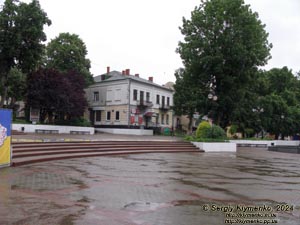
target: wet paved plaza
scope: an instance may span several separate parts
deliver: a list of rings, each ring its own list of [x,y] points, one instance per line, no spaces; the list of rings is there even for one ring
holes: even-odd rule
[[[237,153],[198,153],[152,154],[87,158],[48,162],[13,168],[0,169],[0,224],[33,225],[55,224],[68,225],[74,224],[93,225],[181,225],[256,224],[267,224],[300,225],[300,155],[269,152],[263,149],[247,148],[240,148]]]

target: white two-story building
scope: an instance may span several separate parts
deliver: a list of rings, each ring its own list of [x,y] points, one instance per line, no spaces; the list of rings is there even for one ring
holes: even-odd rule
[[[130,70],[128,69],[122,72],[112,71],[107,66],[107,73],[94,77],[95,83],[89,87],[86,91],[89,107],[90,120],[96,129],[99,128],[114,128],[118,129],[123,128],[146,128],[166,127],[173,128],[173,112],[171,108],[173,104],[173,91],[169,88],[153,83],[153,77],[149,77],[148,80],[140,78],[138,74],[130,75]]]

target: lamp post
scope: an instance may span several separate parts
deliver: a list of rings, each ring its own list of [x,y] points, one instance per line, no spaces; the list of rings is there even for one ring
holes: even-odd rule
[[[283,127],[284,128],[284,121],[285,117],[283,113],[280,117],[281,118],[280,125],[281,123],[280,127],[282,128]],[[281,140],[284,140],[284,136],[282,132],[281,133]],[[283,130],[284,130],[285,129],[283,129]]]
[[[212,101],[213,103],[213,101],[217,101],[218,99],[217,95],[215,95],[215,93],[212,89],[208,95],[208,99]],[[211,139],[213,136],[213,121],[211,117],[209,120],[211,127]]]
[[[251,110],[255,113],[258,113],[260,126],[261,131],[262,135],[262,140],[264,136],[263,128],[260,116],[262,112],[263,113],[264,112],[264,108],[256,107],[258,108],[254,108]],[[258,135],[257,136],[258,138]]]

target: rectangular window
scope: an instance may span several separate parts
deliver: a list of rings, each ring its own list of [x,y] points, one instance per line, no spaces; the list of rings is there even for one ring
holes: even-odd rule
[[[143,102],[144,100],[144,91],[140,91],[140,102]]]
[[[150,93],[148,92],[146,92],[146,102],[150,102]]]
[[[167,97],[167,106],[170,106],[170,97]]]
[[[137,100],[137,96],[138,92],[135,88],[133,91],[133,100]]]
[[[95,92],[93,93],[94,95],[94,102],[98,102],[99,100],[99,92]]]
[[[166,118],[166,124],[169,125],[169,115],[167,113]]]
[[[106,118],[107,121],[110,121],[111,119],[111,112],[109,111],[107,111]]]
[[[114,91],[112,90],[107,90],[106,95],[106,101],[108,102],[112,102],[114,98]]]
[[[116,111],[115,116],[115,120],[118,121],[120,120],[120,112],[118,111]]]
[[[164,124],[164,114],[162,114],[161,117],[161,124]]]
[[[160,95],[156,95],[156,104],[160,104]]]
[[[96,112],[96,122],[100,122],[101,120],[101,112],[102,111],[98,110]]]
[[[122,94],[121,93],[121,89],[116,89],[115,92],[114,97],[115,95],[115,101],[121,101]]]
[[[165,103],[165,96],[162,96],[162,104],[164,107]]]

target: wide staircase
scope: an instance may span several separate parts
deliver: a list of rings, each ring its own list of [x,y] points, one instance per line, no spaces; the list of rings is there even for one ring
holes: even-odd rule
[[[151,141],[103,141],[99,142],[48,142],[38,143],[18,142],[12,144],[13,150],[12,165],[17,166],[41,162],[74,158],[91,157],[134,154],[157,153],[183,153],[192,152],[196,153],[203,152],[188,142],[173,142]]]

